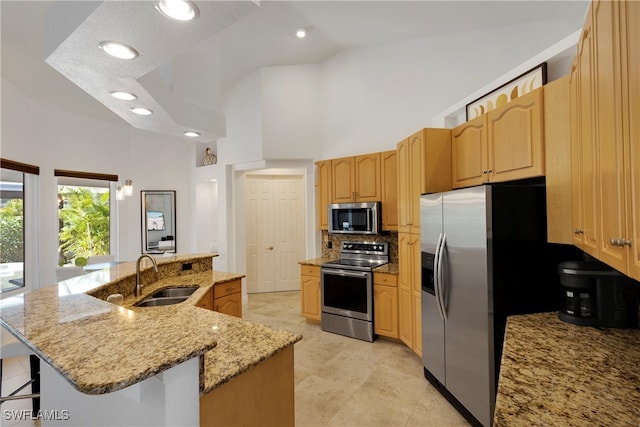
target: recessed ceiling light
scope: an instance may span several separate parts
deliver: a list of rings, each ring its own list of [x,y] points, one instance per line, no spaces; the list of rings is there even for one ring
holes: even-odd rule
[[[156,8],[168,17],[182,21],[187,21],[191,20],[197,16],[198,10],[196,6],[192,2],[185,0],[161,0],[156,3]]]
[[[188,137],[196,137],[200,136],[200,133],[193,131],[187,131],[183,132],[183,134]]]
[[[138,52],[131,47],[121,43],[110,41],[104,41],[99,44],[100,49],[101,49],[108,54],[117,58],[124,59],[132,59],[138,57]]]
[[[129,110],[134,113],[140,115],[149,115],[153,114],[153,111],[149,109],[142,107],[131,107]]]
[[[113,97],[118,99],[128,101],[137,99],[136,95],[132,93],[121,91],[114,91],[110,93]]]
[[[307,32],[305,28],[300,28],[296,30],[296,37],[300,38],[301,39],[306,37]]]

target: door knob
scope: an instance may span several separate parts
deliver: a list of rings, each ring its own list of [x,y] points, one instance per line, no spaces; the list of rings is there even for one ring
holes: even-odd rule
[[[273,246],[270,246],[266,249],[271,250],[275,249],[274,248]]]

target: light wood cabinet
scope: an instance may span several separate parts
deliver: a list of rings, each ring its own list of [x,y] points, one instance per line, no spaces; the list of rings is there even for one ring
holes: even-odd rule
[[[578,59],[576,56],[572,63],[570,74],[570,124],[571,134],[570,138],[571,146],[571,220],[572,242],[574,245],[582,249],[584,244],[583,221],[582,173],[582,160],[580,122],[580,89],[578,71]]]
[[[380,273],[374,273],[374,330],[376,334],[393,338],[398,338],[398,301],[397,276],[392,274]]]
[[[417,354],[422,355],[421,318],[421,284],[420,261],[420,235],[411,233],[398,233],[398,240],[399,273],[398,278],[398,337]]]
[[[328,230],[328,205],[333,201],[332,192],[332,178],[331,174],[332,170],[332,164],[331,160],[325,160],[316,162],[316,174],[317,214],[317,228],[320,230]]]
[[[213,311],[213,287],[206,292],[206,293],[196,304],[196,306],[202,308]]]
[[[500,182],[540,176],[544,176],[544,155],[543,88],[539,88],[487,113],[488,161],[486,175],[486,182]]]
[[[213,309],[218,312],[242,318],[242,309],[241,280],[235,280],[227,282],[218,283],[213,286]]]
[[[398,160],[398,231],[405,233],[420,233],[420,194],[447,191],[451,189],[451,129],[435,129],[427,128],[419,131],[397,144]]]
[[[546,187],[547,227],[547,241],[551,243],[568,244],[573,244],[571,193],[571,168],[567,168],[567,163],[571,156],[571,129],[570,106],[571,102],[570,91],[570,74],[544,86],[544,114]]]
[[[398,162],[397,149],[380,153],[381,163],[381,191],[382,213],[382,229],[386,231],[398,231]]]
[[[544,176],[544,147],[543,88],[539,88],[483,115],[456,127],[452,132],[452,145],[453,157],[452,170],[454,187],[459,188],[479,185],[489,182],[500,182],[540,176]]]
[[[578,47],[575,87],[572,80],[572,129],[576,130],[572,137],[572,197],[572,219],[576,233],[574,243],[586,252],[627,275],[640,280],[640,171],[640,109],[638,97],[640,90],[640,34],[637,23],[640,19],[640,5],[636,2],[626,2],[596,0],[591,3]]]
[[[301,310],[302,316],[308,320],[317,321],[319,322],[321,318],[321,308],[320,267],[318,266],[301,265]]]
[[[380,153],[369,154],[335,159],[332,160],[332,187],[333,203],[368,202],[381,201],[381,180]]]
[[[461,188],[479,185],[483,184],[485,180],[485,172],[488,168],[487,151],[488,138],[487,135],[487,115],[484,114],[480,116],[456,127],[452,131],[452,184],[454,188]]]

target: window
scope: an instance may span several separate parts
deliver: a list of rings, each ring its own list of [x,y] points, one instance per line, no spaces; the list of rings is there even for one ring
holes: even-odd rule
[[[111,199],[111,181],[117,181],[117,177],[109,175],[101,175],[55,170],[58,177],[58,215],[59,229],[58,266],[85,266],[90,256],[111,255]]]
[[[0,293],[3,293],[24,288],[26,283],[25,266],[34,258],[33,251],[26,257],[25,245],[27,232],[28,222],[25,215],[29,201],[24,197],[29,196],[31,201],[35,199],[34,195],[29,194],[28,188],[35,188],[35,180],[32,178],[40,172],[37,167],[2,159],[0,171]],[[30,263],[36,265],[35,261]]]

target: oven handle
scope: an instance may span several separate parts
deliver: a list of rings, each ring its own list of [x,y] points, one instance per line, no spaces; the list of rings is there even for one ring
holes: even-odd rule
[[[329,274],[342,276],[353,277],[362,277],[366,278],[370,272],[364,271],[360,271],[348,270],[336,268],[322,268],[321,273],[325,274]]]

